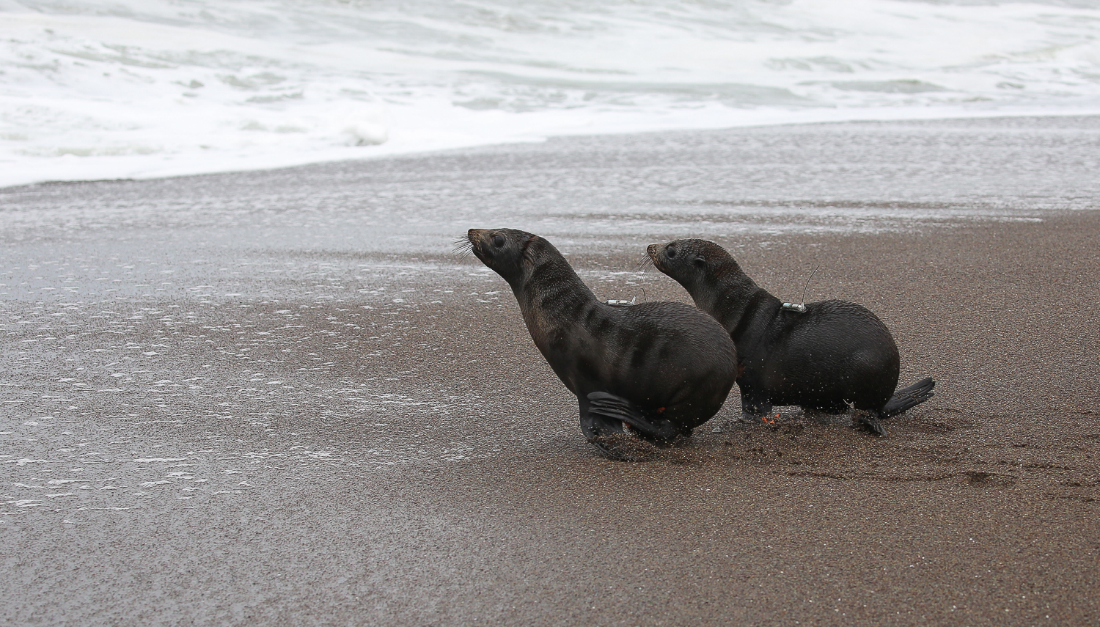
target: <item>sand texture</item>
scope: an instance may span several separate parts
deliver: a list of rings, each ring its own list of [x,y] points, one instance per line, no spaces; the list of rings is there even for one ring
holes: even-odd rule
[[[1100,184],[1095,174],[1100,125],[1093,117],[831,125],[584,139],[263,172],[149,181],[46,185],[0,191],[0,625],[178,624],[1087,625],[1100,623]],[[867,305],[891,327],[902,354],[902,384],[935,376],[936,398],[886,423],[886,439],[785,408],[773,425],[739,426],[736,388],[721,413],[689,441],[633,464],[606,460],[580,436],[574,401],[536,352],[506,283],[474,259],[450,252],[467,227],[520,227],[553,240],[601,298],[691,301],[678,284],[642,263],[645,244],[691,235],[723,243],[757,282],[786,300],[798,300],[813,267],[806,300],[841,298]]]

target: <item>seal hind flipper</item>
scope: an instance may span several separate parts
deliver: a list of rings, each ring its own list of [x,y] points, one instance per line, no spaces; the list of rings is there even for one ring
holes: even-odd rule
[[[642,410],[627,400],[615,395],[603,392],[594,392],[587,395],[590,405],[588,409],[589,413],[603,418],[622,421],[639,431],[642,435],[662,440],[671,440],[679,434],[679,430],[669,420],[652,420],[646,417]]]
[[[934,396],[933,388],[936,384],[930,376],[896,392],[879,413],[879,419],[885,419],[898,415],[915,406],[928,400]]]

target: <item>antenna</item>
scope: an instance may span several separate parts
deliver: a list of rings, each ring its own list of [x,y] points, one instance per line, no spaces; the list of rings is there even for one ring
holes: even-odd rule
[[[810,281],[819,269],[821,264],[819,262],[805,282],[800,303],[792,303],[786,302],[782,304],[781,308],[787,311],[791,311],[799,313],[806,313],[805,296]]]
[[[820,267],[820,262],[814,268],[810,275],[807,279],[802,293],[801,302],[803,305],[805,302],[805,295],[808,288],[809,283]]]

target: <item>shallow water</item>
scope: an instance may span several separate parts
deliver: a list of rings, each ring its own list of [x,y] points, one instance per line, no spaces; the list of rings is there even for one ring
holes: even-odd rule
[[[698,235],[737,245],[768,246],[795,235],[932,231],[977,220],[1040,220],[1049,211],[1091,208],[1099,191],[1095,174],[1100,131],[1096,118],[1043,118],[1020,120],[866,123],[558,140],[539,145],[499,146],[384,161],[331,164],[290,170],[131,182],[106,182],[12,188],[0,195],[0,307],[4,313],[4,470],[13,487],[4,502],[15,508],[133,507],[162,498],[198,503],[239,493],[260,475],[274,479],[312,465],[350,473],[396,463],[439,463],[483,456],[571,434],[572,400],[560,395],[544,400],[558,418],[493,438],[466,429],[493,393],[477,378],[456,385],[433,376],[433,366],[459,360],[464,339],[451,337],[445,312],[459,301],[510,312],[514,299],[501,279],[474,260],[454,254],[454,242],[471,226],[513,226],[548,236],[578,263],[582,276],[602,298],[645,298],[659,288],[660,275],[641,269],[645,243]],[[810,269],[813,251],[795,251]],[[789,288],[796,291],[805,277],[792,276]],[[319,437],[328,428],[342,436]]]
[[[340,262],[355,265],[355,255],[448,255],[454,239],[473,225],[505,225],[567,238],[559,243],[569,250],[573,237],[617,247],[611,240],[645,241],[649,238],[694,234],[722,238],[754,233],[865,232],[912,229],[958,219],[1027,219],[1047,210],[1090,208],[1094,205],[1100,127],[1093,117],[1068,117],[783,126],[711,132],[686,132],[556,140],[536,145],[507,145],[365,162],[356,161],[277,171],[160,180],[10,188],[1,195],[5,237],[40,248],[32,257],[46,261],[62,237],[74,253],[100,251],[107,236],[116,257],[143,260],[132,272],[198,272],[213,254],[232,250],[234,264],[261,274],[324,272],[310,255],[318,251],[349,255]],[[232,293],[233,275],[212,273]],[[158,257],[171,248],[177,251],[162,268]]]

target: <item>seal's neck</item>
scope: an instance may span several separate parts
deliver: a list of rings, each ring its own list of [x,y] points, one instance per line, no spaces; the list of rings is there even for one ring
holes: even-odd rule
[[[540,238],[530,244],[524,254],[522,275],[510,283],[529,329],[537,344],[555,329],[575,324],[580,311],[589,305],[597,303],[595,295],[584,283],[557,249]]]
[[[740,338],[736,337],[743,327],[742,322],[752,311],[766,303],[779,300],[758,285],[742,271],[734,259],[728,258],[709,272],[689,291],[698,307],[712,316],[728,331],[736,342]]]

